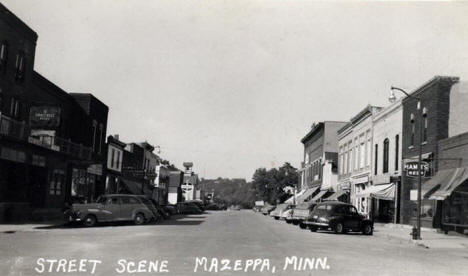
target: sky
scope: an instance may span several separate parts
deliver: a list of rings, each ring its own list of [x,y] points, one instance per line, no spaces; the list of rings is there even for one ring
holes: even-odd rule
[[[298,168],[303,158],[303,145],[299,142],[314,122],[326,120],[347,121],[368,104],[386,106],[392,85],[411,91],[436,75],[458,76],[462,80],[468,80],[468,4],[457,2],[345,2],[213,0],[137,0],[0,0],[9,9],[38,33],[35,66],[36,70],[66,91],[92,93],[109,106],[108,134],[118,134],[123,142],[148,142],[161,148],[161,156],[181,168],[184,161],[192,161],[196,172],[203,178],[229,177],[251,179],[255,169],[260,167],[273,168],[289,162]]]

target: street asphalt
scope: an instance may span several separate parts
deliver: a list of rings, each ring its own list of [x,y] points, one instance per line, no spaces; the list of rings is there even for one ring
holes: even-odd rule
[[[205,275],[467,275],[468,265],[468,249],[428,249],[406,242],[390,238],[376,230],[373,236],[364,236],[360,234],[350,234],[338,235],[326,232],[314,233],[248,210],[240,211],[210,211],[203,214],[179,217],[160,223],[137,226],[131,224],[98,226],[93,228],[53,226],[35,227],[18,231],[8,231],[0,233],[0,275]]]

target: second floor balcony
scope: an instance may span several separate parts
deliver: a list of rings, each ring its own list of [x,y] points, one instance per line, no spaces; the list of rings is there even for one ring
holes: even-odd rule
[[[26,139],[28,135],[28,128],[26,123],[11,118],[0,113],[0,136],[4,136],[15,139],[22,140],[26,140]]]
[[[52,150],[66,154],[79,159],[83,159],[87,160],[91,159],[92,155],[92,149],[90,148],[59,137],[46,135],[39,135],[37,136],[31,136],[28,138],[28,142]]]

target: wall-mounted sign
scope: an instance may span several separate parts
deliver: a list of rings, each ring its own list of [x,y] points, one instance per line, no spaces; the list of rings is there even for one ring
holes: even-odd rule
[[[32,128],[55,128],[60,126],[60,117],[61,111],[60,107],[46,106],[32,106],[30,109],[30,114],[29,118],[30,124]]]
[[[405,165],[406,175],[410,177],[415,177],[419,176],[418,171],[418,165],[419,167],[418,161],[409,161],[411,162],[406,162]],[[421,168],[420,170],[421,176],[426,177],[430,176],[430,165],[428,162],[422,161],[421,164]]]

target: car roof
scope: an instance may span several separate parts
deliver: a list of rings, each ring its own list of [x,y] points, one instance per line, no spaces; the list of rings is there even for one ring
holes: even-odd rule
[[[320,205],[353,205],[351,204],[338,201],[325,201],[317,204]]]

